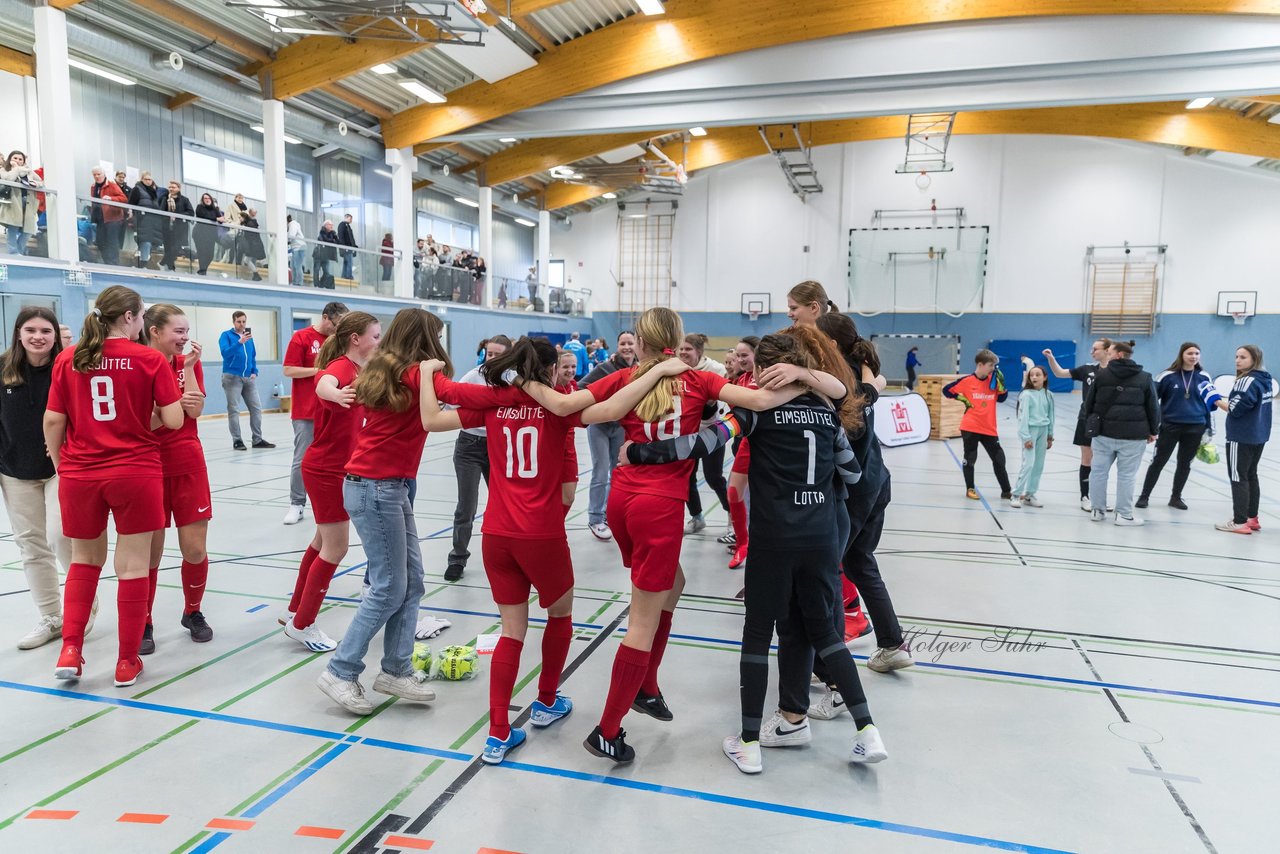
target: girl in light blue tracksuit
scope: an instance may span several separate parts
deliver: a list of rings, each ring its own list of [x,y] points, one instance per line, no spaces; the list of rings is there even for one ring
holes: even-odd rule
[[[1014,508],[1025,504],[1035,507],[1042,506],[1036,496],[1044,465],[1047,449],[1052,446],[1055,413],[1053,396],[1047,388],[1047,373],[1043,367],[1035,366],[1027,371],[1024,387],[1018,399],[1018,432],[1023,448],[1023,460],[1010,503]]]

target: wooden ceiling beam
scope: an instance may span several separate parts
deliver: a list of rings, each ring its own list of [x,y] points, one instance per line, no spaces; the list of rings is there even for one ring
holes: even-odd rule
[[[64,11],[77,5],[83,0],[48,0],[48,5],[55,9],[64,10]]]
[[[271,62],[258,72],[264,95],[283,100],[341,80],[382,63],[393,63],[427,47],[422,42],[360,38],[351,41],[329,36],[306,36],[295,43],[282,47]],[[398,147],[404,147],[423,140],[409,140]],[[438,31],[427,32],[422,35],[436,36]]]
[[[165,106],[171,111],[175,111],[183,107],[200,100],[200,96],[186,92],[180,92],[169,98]]]
[[[20,76],[31,77],[35,76],[35,57],[31,55],[0,45],[0,71],[6,72]]]

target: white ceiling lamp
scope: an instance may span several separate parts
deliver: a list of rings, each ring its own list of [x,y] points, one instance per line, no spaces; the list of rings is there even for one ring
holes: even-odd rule
[[[287,144],[294,145],[302,144],[302,140],[284,133],[283,139]],[[252,125],[250,129],[265,136],[265,128],[261,125]]]
[[[374,173],[378,175],[384,176],[389,179],[393,179],[393,174],[389,170],[381,169],[374,169]]]
[[[1280,125],[1280,112],[1277,112],[1275,115],[1271,116],[1268,120],[1269,123],[1274,124]]]
[[[479,202],[463,197],[455,197],[454,200],[459,203],[474,208],[479,208],[480,206]]]
[[[430,103],[439,104],[447,102],[446,96],[427,86],[418,80],[409,79],[399,81],[399,85],[422,100]]]
[[[518,138],[510,137],[499,138],[499,142],[507,144],[516,143]]]
[[[694,137],[704,137],[707,135],[707,131],[702,126],[698,126],[689,129],[689,133]]]
[[[527,219],[518,217],[513,220],[518,224],[525,227],[536,227],[536,223]]]
[[[81,70],[126,86],[131,86],[136,85],[137,80],[109,71],[74,58],[69,58],[67,63],[71,66]]]
[[[1191,110],[1202,109],[1212,103],[1214,99],[1211,97],[1198,97],[1191,100],[1186,104],[1186,108]]]
[[[607,192],[602,194],[602,198],[609,200],[615,199],[617,198],[617,194],[613,192]]]
[[[370,70],[374,73],[381,75],[387,75],[396,73],[397,69],[394,65],[387,63],[381,63],[371,67]]]
[[[663,0],[636,0],[637,5],[642,13],[646,15],[655,15],[664,14],[665,10]]]
[[[519,193],[512,193],[512,202],[518,205],[521,200]]]

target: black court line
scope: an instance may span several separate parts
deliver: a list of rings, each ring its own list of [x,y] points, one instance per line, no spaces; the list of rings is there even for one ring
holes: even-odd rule
[[[406,816],[390,815],[361,840],[360,844],[352,849],[352,854],[372,854],[379,849],[378,843],[385,831],[379,829],[391,820],[398,822],[397,827],[411,834],[421,833],[486,765],[478,755],[446,788],[425,810],[405,826]],[[630,606],[624,607],[617,617],[592,640],[590,644],[565,667],[561,676],[561,684],[567,681],[574,671],[610,638],[629,614]],[[527,706],[512,723],[513,728],[520,726],[527,721],[531,713],[531,706]],[[384,848],[384,854],[400,854],[397,850]]]
[[[1217,854],[1217,850],[1177,789],[1173,784],[1173,780],[1168,777],[1147,744],[1138,744],[1152,768],[1157,773],[1171,796],[1209,854]],[[1110,689],[1104,687],[1103,692],[1124,723],[1132,722]],[[1072,643],[1097,681],[1104,681],[1087,654],[1073,637]]]
[[[1017,547],[1012,538],[1004,528],[994,509],[987,500],[985,496],[982,496],[982,502],[1008,545],[1023,566],[1027,566],[1027,562]],[[960,460],[955,454],[950,445],[950,439],[943,440],[944,446],[963,474],[963,467]]]

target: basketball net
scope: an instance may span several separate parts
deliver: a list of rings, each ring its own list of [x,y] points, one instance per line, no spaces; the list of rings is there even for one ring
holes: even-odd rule
[[[760,315],[760,312],[756,310],[750,310],[750,320],[753,322],[757,321]]]
[[[1232,316],[1234,320],[1234,324],[1238,326],[1244,325],[1246,317],[1246,314],[1242,312],[1231,312]]]

